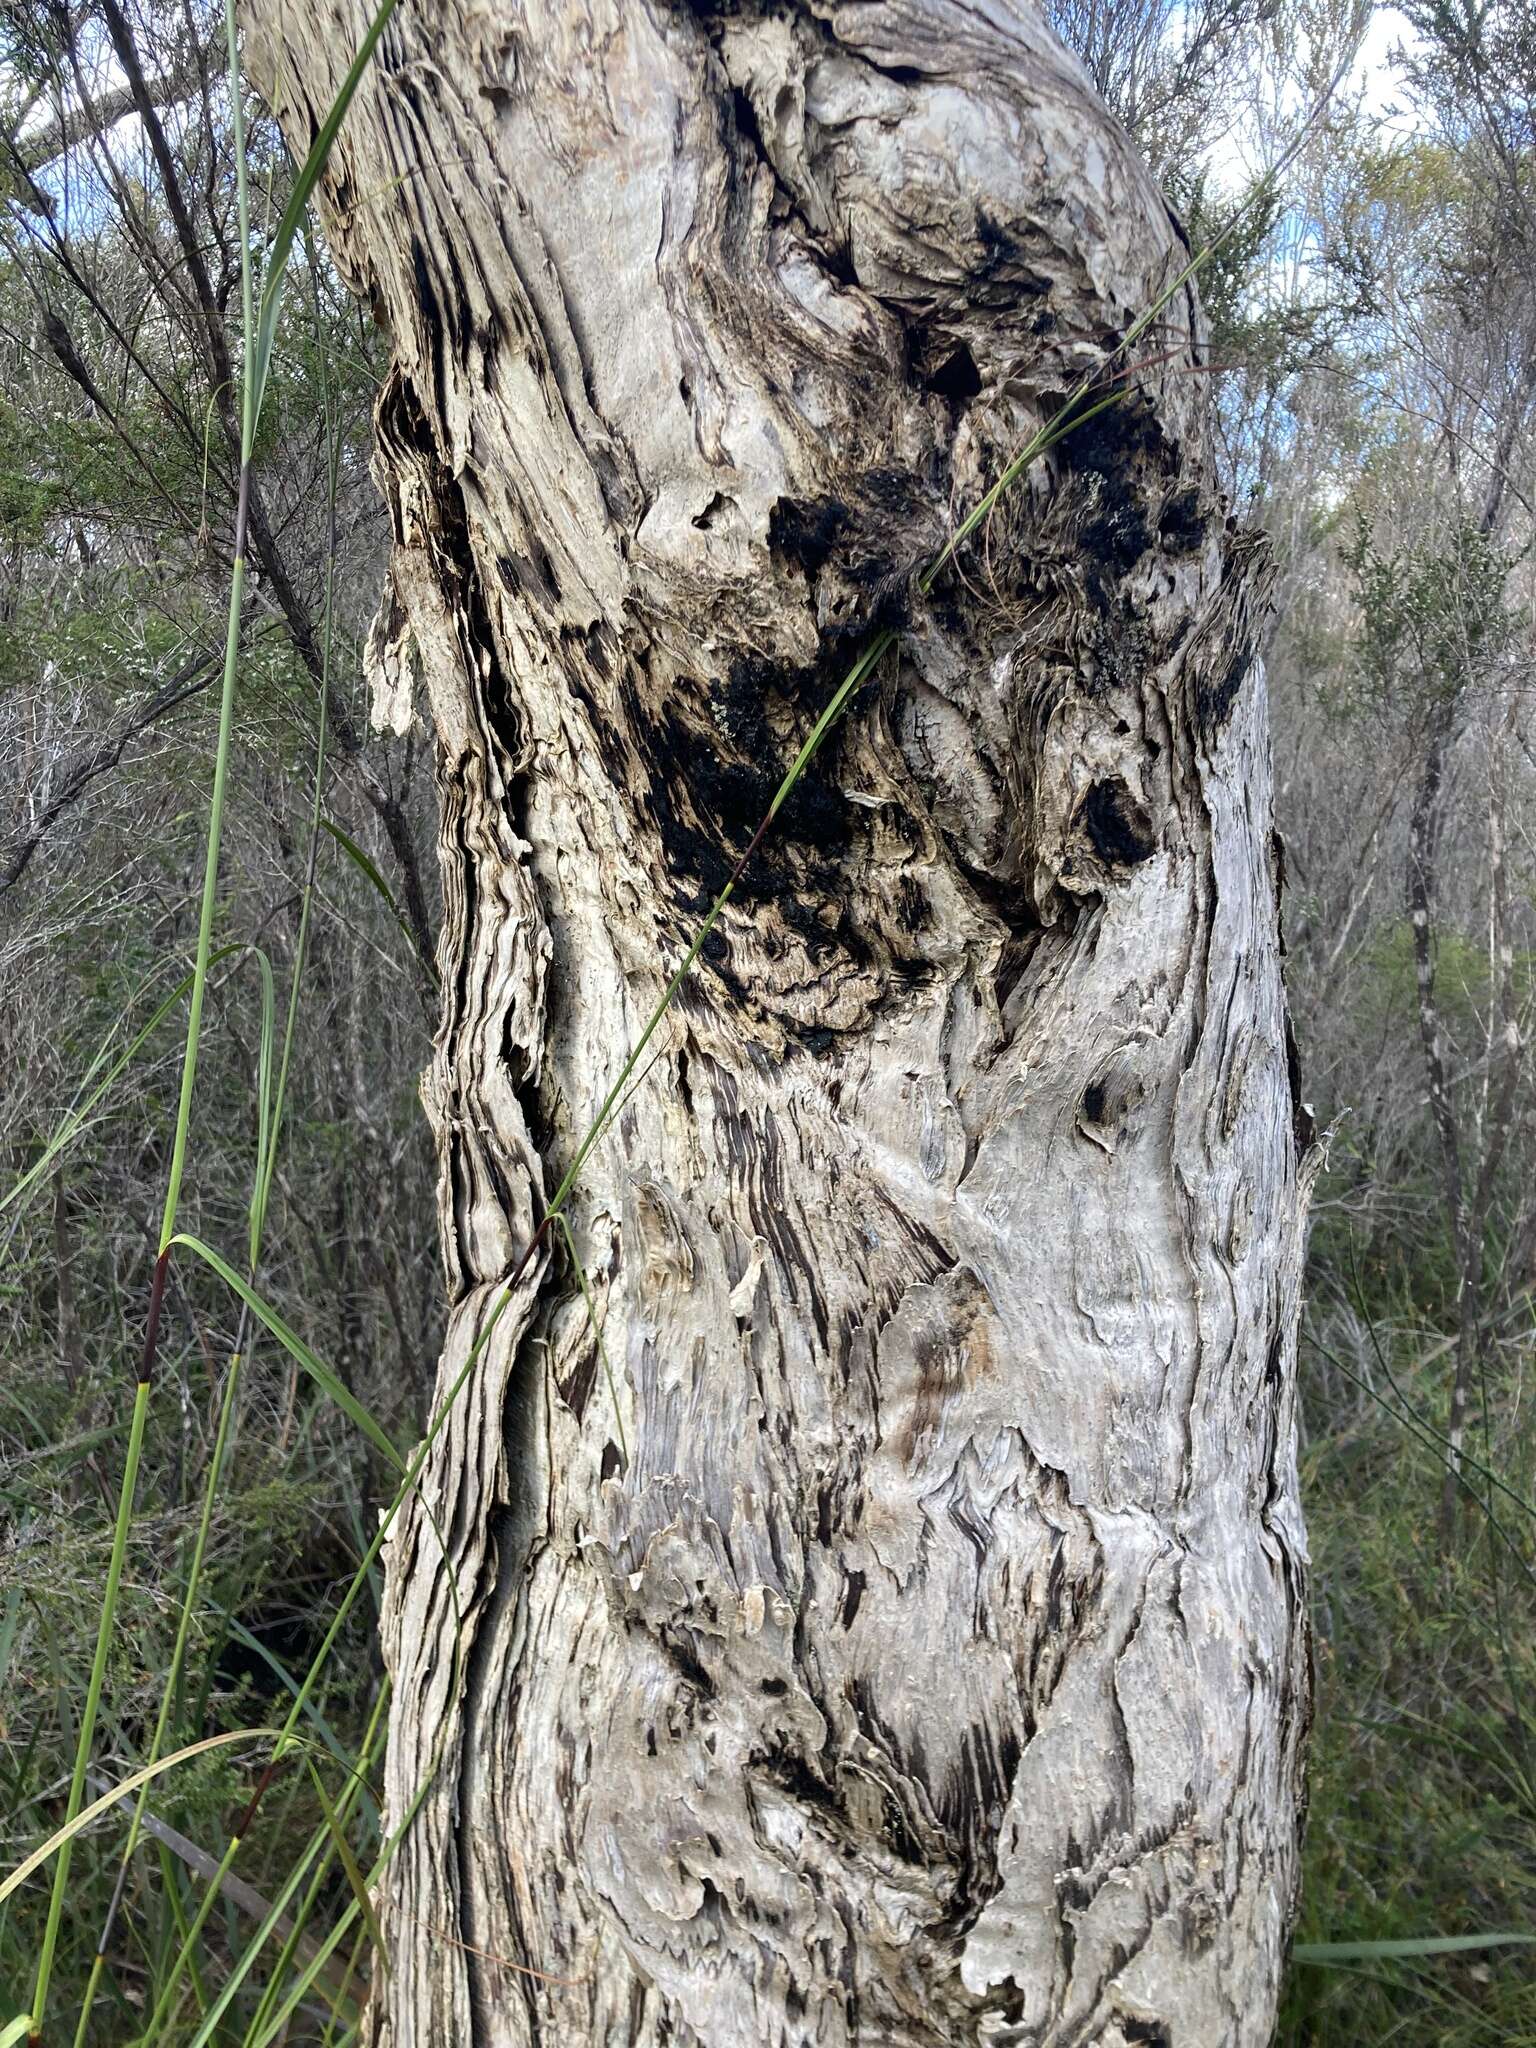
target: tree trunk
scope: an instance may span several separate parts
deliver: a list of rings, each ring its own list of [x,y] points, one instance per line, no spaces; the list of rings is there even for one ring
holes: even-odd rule
[[[334,151],[324,194],[331,245],[394,339],[377,430],[397,546],[374,650],[388,710],[405,716],[414,658],[440,745],[444,1016],[425,1095],[438,1134],[450,1325],[439,1390],[459,1373],[575,1149],[793,751],[875,619],[900,622],[899,645],[777,822],[657,1041],[661,1055],[586,1168],[569,1213],[606,1336],[601,1350],[557,1232],[520,1279],[431,1458],[421,1491],[447,1538],[459,1605],[425,1506],[405,1514],[389,1547],[384,1643],[395,1683],[386,1794],[395,1821],[431,1781],[388,1877],[376,2039],[408,2044],[1260,2044],[1269,2038],[1294,1892],[1308,1679],[1291,1402],[1303,1209],[1279,959],[1264,700],[1254,644],[1263,568],[1215,502],[1192,293],[1146,339],[1137,393],[1029,473],[928,601],[912,578],[1021,443],[1188,258],[1132,149],[1034,12],[948,0],[714,6],[406,0]],[[364,32],[371,0],[248,0],[253,62],[302,154]]]

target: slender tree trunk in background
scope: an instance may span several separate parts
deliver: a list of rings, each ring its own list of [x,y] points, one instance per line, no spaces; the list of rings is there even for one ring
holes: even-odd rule
[[[1469,1240],[1460,1136],[1446,1065],[1443,1025],[1435,983],[1436,938],[1434,909],[1438,883],[1437,860],[1446,757],[1455,735],[1457,699],[1450,697],[1433,708],[1410,810],[1406,870],[1406,900],[1414,952],[1419,1032],[1440,1159],[1443,1198],[1457,1278],[1455,1299],[1457,1334],[1447,1438],[1449,1453],[1441,1489],[1441,1545],[1448,1546],[1454,1537],[1460,1493],[1461,1458],[1469,1393],[1480,1339],[1480,1291],[1481,1239]]]
[[[1447,1228],[1456,1268],[1456,1343],[1440,1514],[1442,1547],[1452,1545],[1464,1496],[1462,1456],[1472,1385],[1482,1359],[1485,1338],[1483,1270],[1488,1209],[1508,1138],[1520,1061],[1520,1034],[1504,983],[1514,955],[1505,949],[1502,802],[1495,783],[1490,786],[1489,900],[1494,936],[1490,948],[1490,988],[1504,992],[1493,1016],[1483,1064],[1488,1087],[1498,1076],[1498,1088],[1473,1120],[1466,1160],[1446,1063],[1446,1037],[1435,983],[1438,929],[1435,915],[1447,764],[1459,734],[1469,676],[1430,709],[1410,814],[1405,880],[1408,915],[1414,948],[1419,1032],[1440,1159]],[[1498,534],[1508,481],[1508,467],[1536,374],[1533,361],[1504,411],[1478,525],[1484,540]]]
[[[397,548],[374,652],[395,715],[415,656],[439,742],[445,1011],[430,1077],[451,1314],[441,1385],[457,1372],[708,901],[873,618],[900,617],[901,646],[786,810],[660,1039],[661,1057],[589,1164],[571,1214],[618,1386],[616,1411],[576,1282],[552,1238],[480,1357],[423,1482],[459,1574],[461,1619],[426,1515],[409,1512],[390,1546],[385,1646],[395,1683],[387,1794],[395,1818],[437,1767],[388,1882],[375,2034],[391,2044],[1260,2044],[1268,2039],[1294,1893],[1307,1676],[1291,1400],[1302,1212],[1279,961],[1254,551],[1215,504],[1187,293],[1148,342],[1144,391],[1035,471],[930,603],[909,582],[1021,441],[1187,258],[1131,149],[1034,14],[992,4],[494,6],[405,0],[342,134],[324,193],[330,242],[395,339],[377,425]],[[250,0],[251,56],[298,152],[307,148],[367,23],[368,0]]]

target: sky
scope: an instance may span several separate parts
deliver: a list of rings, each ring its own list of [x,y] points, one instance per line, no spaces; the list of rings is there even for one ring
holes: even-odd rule
[[[1391,61],[1399,47],[1413,48],[1417,40],[1407,18],[1395,6],[1385,5],[1374,9],[1358,57],[1341,90],[1343,97],[1358,96],[1363,113],[1378,124],[1384,137],[1410,135],[1415,125]],[[1207,161],[1209,173],[1218,188],[1234,194],[1247,188],[1267,165],[1256,109],[1247,121],[1238,110],[1227,133],[1212,147]],[[1285,98],[1286,110],[1299,119],[1306,111],[1299,88],[1291,88]],[[1272,135],[1267,139],[1271,151],[1276,146]]]
[[[1376,9],[1370,22],[1351,82],[1364,87],[1363,107],[1366,112],[1398,128],[1399,132],[1411,132],[1411,125],[1400,105],[1402,97],[1390,66],[1391,53],[1396,46],[1415,47],[1417,39],[1404,15],[1396,7],[1384,6]],[[1389,122],[1394,103],[1398,103],[1399,120],[1395,123]]]

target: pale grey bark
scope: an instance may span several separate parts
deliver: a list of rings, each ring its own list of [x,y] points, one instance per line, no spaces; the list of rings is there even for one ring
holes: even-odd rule
[[[1302,1206],[1279,964],[1265,710],[1254,645],[1263,569],[1214,501],[1189,293],[1148,340],[1139,396],[1036,470],[930,603],[910,589],[952,519],[1187,258],[1131,149],[1033,12],[958,0],[712,7],[406,1],[348,120],[325,190],[331,244],[394,338],[378,432],[397,545],[374,655],[388,714],[408,717],[414,664],[441,750],[444,1018],[426,1093],[439,1138],[451,1324],[441,1384],[454,1377],[702,911],[871,619],[901,617],[901,648],[793,802],[662,1036],[663,1054],[584,1174],[572,1222],[605,1322],[628,1453],[574,1277],[553,1243],[498,1324],[429,1465],[423,1493],[446,1533],[461,1606],[425,1512],[408,1513],[387,1553],[393,1816],[436,1769],[388,1882],[376,2036],[407,2044],[1260,2044],[1268,2038],[1294,1893],[1307,1677],[1291,1394]],[[249,0],[252,58],[302,152],[365,28],[367,0]]]

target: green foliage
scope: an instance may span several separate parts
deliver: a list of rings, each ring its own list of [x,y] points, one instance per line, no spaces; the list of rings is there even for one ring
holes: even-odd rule
[[[1299,1943],[1394,1942],[1531,1927],[1536,1895],[1530,1847],[1536,1828],[1536,1517],[1469,1470],[1470,1488],[1493,1501],[1503,1540],[1476,1516],[1466,1545],[1446,1553],[1433,1528],[1448,1387],[1442,1349],[1423,1325],[1365,1322],[1352,1312],[1316,1310],[1302,1365],[1310,1447],[1302,1473],[1313,1553],[1318,1681]],[[1418,1958],[1363,1956],[1293,1969],[1278,2039],[1283,2048],[1333,2048],[1337,2042],[1395,2042],[1406,2048],[1513,2048],[1536,2037],[1536,1964],[1528,1948],[1474,1948]],[[1499,1367],[1489,1391],[1489,1422],[1474,1444],[1510,1492],[1529,1501],[1535,1472],[1519,1381],[1529,1362],[1516,1350]]]
[[[1506,598],[1514,559],[1465,513],[1451,518],[1446,528],[1384,550],[1375,542],[1363,513],[1357,513],[1354,536],[1342,556],[1353,577],[1360,611],[1355,647],[1355,672],[1362,701],[1374,708],[1410,705],[1418,709],[1446,704],[1484,675],[1515,638],[1520,620]]]
[[[1217,362],[1278,360],[1280,335],[1253,306],[1253,279],[1273,236],[1284,202],[1279,186],[1260,180],[1235,197],[1214,192],[1209,171],[1199,166],[1192,170],[1175,168],[1166,180],[1170,201],[1183,219],[1186,237],[1192,249],[1213,249],[1200,274],[1200,297],[1210,328],[1210,355]]]
[[[1485,934],[1474,937],[1443,923],[1437,931],[1430,986],[1441,1018],[1452,1031],[1481,1027],[1493,990],[1493,969]],[[1385,1029],[1392,1021],[1407,1022],[1415,1013],[1418,1000],[1417,971],[1412,932],[1406,919],[1395,919],[1377,926],[1365,951],[1366,989],[1360,1017],[1366,1031]],[[1512,985],[1514,1001],[1523,1008],[1536,993],[1536,954],[1523,948],[1513,954],[1504,971]]]
[[[1347,1286],[1360,1309],[1391,1319],[1407,1315],[1444,1329],[1454,1328],[1460,1279],[1453,1241],[1444,1219],[1444,1185],[1427,1095],[1420,1087],[1406,1108],[1396,1096],[1324,1105],[1329,1119],[1338,1116],[1314,1217],[1310,1250],[1313,1270],[1332,1284]],[[1384,919],[1363,935],[1353,981],[1350,1026],[1366,1044],[1399,1048],[1396,1057],[1414,1073],[1420,1060],[1417,967],[1411,931],[1405,917]],[[1430,982],[1447,1048],[1475,1048],[1486,1042],[1495,990],[1486,934],[1468,935],[1445,920],[1436,933]],[[1490,1213],[1482,1247],[1484,1291],[1496,1294],[1528,1183],[1528,1163],[1517,1146],[1507,1153],[1490,1185]],[[1525,1015],[1536,1000],[1536,951],[1516,949],[1502,972],[1516,1010]],[[1449,1080],[1458,1114],[1475,1115],[1482,1084],[1482,1068],[1470,1051]],[[1362,1196],[1383,1173],[1390,1174],[1390,1200],[1367,1206]]]
[[[0,1403],[0,1515],[9,1531],[14,1626],[0,1710],[0,1804],[8,1814],[5,1868],[37,1841],[40,1792],[67,1770],[99,1616],[110,1534],[105,1495],[115,1481],[123,1450],[121,1362],[126,1329],[69,1379],[53,1365],[54,1335],[39,1329],[31,1352],[18,1349],[14,1322],[6,1340],[27,1404]],[[348,1441],[322,1399],[289,1405],[288,1374],[278,1359],[251,1365],[243,1456],[220,1487],[201,1598],[195,1607],[175,1723],[186,1738],[283,1718],[283,1681],[235,1635],[228,1617],[246,1615],[281,1662],[302,1661],[317,1638],[329,1579],[350,1568],[350,1523],[366,1513]],[[219,1393],[195,1349],[168,1362],[185,1380],[183,1401],[161,1400],[151,1409],[141,1482],[103,1691],[102,1772],[114,1781],[142,1751],[166,1682]],[[248,1744],[169,1772],[150,1801],[154,1817],[215,1854],[250,1789],[253,1754]],[[148,1844],[137,1858],[116,1954],[118,1978],[128,1988],[157,1972],[200,1888],[196,1872],[173,1860],[171,1891]],[[110,1848],[120,1830],[78,1852],[56,1969],[61,2006],[84,1984],[115,1868]],[[349,1758],[361,1737],[372,1699],[366,1610],[345,1641],[319,1705]],[[0,1908],[0,1991],[25,2007],[48,1894],[35,1882]],[[291,1807],[276,1801],[245,1872],[260,1892],[279,1882],[319,1817],[311,1794],[301,1786]],[[208,1969],[238,1930],[221,1918],[211,1933]],[[124,2041],[131,2030],[104,2008],[97,2040]],[[347,1780],[332,1767],[328,1789],[334,1801]],[[200,1316],[219,1314],[212,1290],[199,1303]]]
[[[383,1698],[367,1655],[373,1578],[354,1570],[385,1479],[350,1440],[353,1427],[384,1448],[431,1352],[435,1312],[422,1242],[392,1246],[399,1219],[370,1222],[367,1237],[400,1276],[383,1291],[406,1371],[379,1374],[381,1290],[357,1274],[350,1230],[318,1242],[308,1206],[369,1178],[325,1081],[335,1020],[288,1013],[279,1053],[273,958],[298,990],[315,875],[364,929],[379,922],[343,862],[311,858],[304,880],[273,875],[262,834],[273,830],[286,863],[288,792],[265,789],[300,746],[313,821],[327,793],[314,761],[315,689],[292,641],[266,627],[240,634],[239,567],[224,632],[233,472],[217,429],[217,389],[169,294],[106,373],[117,325],[76,306],[73,331],[52,311],[0,418],[0,546],[15,579],[0,621],[0,676],[21,709],[73,707],[81,757],[152,696],[193,647],[227,646],[195,973],[145,1025],[152,963],[162,992],[194,941],[187,897],[198,862],[209,755],[197,721],[159,731],[149,828],[87,841],[109,872],[43,873],[48,920],[30,936],[33,1040],[17,1053],[4,1125],[15,1196],[4,1216],[6,1350],[22,1393],[0,1406],[4,1563],[26,1589],[0,1620],[9,1672],[0,1761],[14,1795],[10,1865],[53,1830],[52,1885],[30,1883],[0,1907],[0,1985],[52,2028],[61,2002],[79,2012],[78,2042],[203,2033],[210,1975],[228,1989],[218,2040],[241,2040],[259,2026],[267,1993],[232,1965],[247,1939],[206,1880],[266,1756],[250,1746],[178,1765],[115,1816],[108,1851],[70,1835],[97,1760],[107,1775],[245,1727],[275,1697],[296,1752],[323,1735],[330,1783],[289,1771],[244,1859],[247,1882],[280,1891],[302,1881],[311,1914],[336,1904],[327,1870],[376,1860],[378,1823],[364,1783]],[[317,530],[301,460],[310,417],[334,418],[338,389],[326,330],[340,319],[338,295],[311,275],[304,314],[280,319],[279,287],[309,166],[267,255],[260,371],[289,431],[245,440],[291,533],[322,536],[326,664],[331,660],[332,511],[324,494]],[[180,1260],[171,1278],[158,1355],[143,1339],[143,1283],[155,1251],[141,1199],[170,1169],[166,1236],[178,1214],[219,1242],[239,1244],[248,1205],[251,1265],[341,1368],[333,1369],[262,1295],[260,1320],[281,1342],[275,1357],[249,1339],[216,1261]],[[96,240],[95,275],[110,278],[165,226],[158,194],[138,187]],[[161,1025],[191,995],[193,1015],[179,1089]],[[407,1140],[397,1170],[425,1187],[428,1154],[394,1108]],[[0,285],[66,292],[45,248],[29,277]],[[337,442],[363,432],[356,402],[324,452],[334,486]],[[331,1582],[353,1574],[357,1596],[346,1619],[333,1616]],[[221,870],[219,841],[231,794],[246,801]],[[336,1660],[323,1677],[302,1675],[323,1636]],[[344,984],[333,917],[325,992]],[[286,1127],[281,1114],[294,1035],[302,1033]],[[411,1271],[423,1274],[418,1328],[408,1316]],[[136,794],[132,765],[112,785],[119,804]],[[121,858],[144,893],[113,888]],[[356,824],[347,839],[366,864],[368,833]],[[201,1047],[202,1004],[222,1027]],[[126,1884],[120,1914],[112,1902],[118,1854]],[[123,1361],[146,1358],[137,1396]],[[348,349],[354,402],[367,379]]]
[[[0,547],[11,549],[24,547],[39,548],[51,544],[53,523],[67,507],[63,448],[43,466],[38,465],[32,440],[14,405],[0,394]]]

